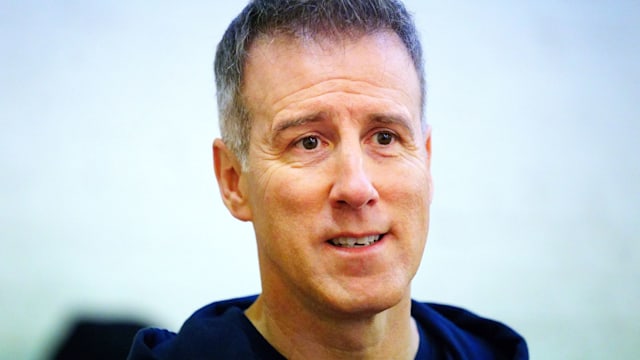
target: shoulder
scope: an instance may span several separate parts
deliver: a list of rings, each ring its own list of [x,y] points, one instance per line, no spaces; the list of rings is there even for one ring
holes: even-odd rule
[[[255,300],[256,296],[251,296],[212,303],[196,311],[184,324],[178,333],[153,328],[143,329],[135,337],[128,359],[132,360],[161,359],[182,359],[189,358],[198,359],[257,358],[272,359],[271,355],[278,355],[253,327],[244,314],[244,310],[250,306]]]
[[[505,324],[479,316],[467,310],[454,306],[412,301],[412,316],[416,321],[421,330],[425,332],[431,342],[449,357],[459,359],[480,359],[484,358],[505,359],[528,359],[528,351],[526,343],[522,336]]]

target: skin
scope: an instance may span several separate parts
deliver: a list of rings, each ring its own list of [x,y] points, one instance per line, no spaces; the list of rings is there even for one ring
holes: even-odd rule
[[[245,69],[243,92],[252,120],[247,170],[243,168],[220,139],[214,141],[214,165],[223,201],[235,218],[253,222],[257,242],[263,292],[256,301],[245,314],[266,339],[288,358],[395,358],[414,358],[419,342],[416,327],[410,315],[410,284],[419,266],[427,237],[432,188],[430,169],[430,130],[421,128],[420,90],[417,73],[401,40],[394,33],[385,31],[355,38],[314,40],[281,36],[259,38],[251,46]],[[340,237],[360,237],[381,234],[380,240],[367,247],[346,248],[334,246],[330,240]]]

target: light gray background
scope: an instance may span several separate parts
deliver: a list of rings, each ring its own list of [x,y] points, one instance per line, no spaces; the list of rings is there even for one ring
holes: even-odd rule
[[[166,2],[2,1],[0,5],[0,359],[38,359],[48,352],[75,314],[131,315],[174,330],[197,308],[214,300],[260,292],[251,226],[234,220],[221,204],[212,170],[210,144],[218,133],[211,64],[221,32],[245,2],[184,1]],[[527,337],[533,359],[637,358],[640,335],[640,161],[640,109],[640,6],[637,1],[413,1],[406,1],[421,30],[426,51],[429,88],[428,119],[433,127],[433,169],[435,188],[431,232],[423,265],[414,283],[414,298],[456,304],[508,323]]]

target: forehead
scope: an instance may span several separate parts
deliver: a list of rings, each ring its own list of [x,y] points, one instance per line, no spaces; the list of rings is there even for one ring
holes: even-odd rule
[[[269,110],[278,111],[279,107],[295,100],[296,96],[309,96],[315,92],[329,91],[325,88],[339,83],[342,91],[372,91],[378,93],[387,93],[397,101],[403,102],[417,112],[416,117],[420,117],[420,88],[418,75],[408,52],[400,38],[393,31],[381,31],[359,36],[320,38],[295,37],[290,35],[267,35],[257,38],[250,46],[244,72],[243,97],[250,112]]]

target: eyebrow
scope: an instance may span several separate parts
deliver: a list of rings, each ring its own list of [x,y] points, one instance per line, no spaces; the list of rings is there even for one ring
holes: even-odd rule
[[[393,124],[398,125],[405,129],[410,135],[413,139],[415,137],[415,133],[414,129],[410,126],[410,122],[405,116],[394,114],[390,114],[381,113],[377,114],[373,114],[369,116],[369,120],[373,123],[378,123],[386,125]]]
[[[317,122],[321,121],[324,116],[324,112],[316,112],[318,113],[313,113],[303,117],[297,118],[288,119],[283,121],[276,125],[273,129],[274,137],[286,130],[293,127],[303,126],[309,123]]]
[[[271,143],[276,143],[283,132],[291,128],[303,126],[308,124],[313,123],[319,122],[326,118],[325,112],[319,111],[321,112],[312,113],[305,116],[294,118],[286,119],[280,122],[272,128],[271,135],[267,137]]]

